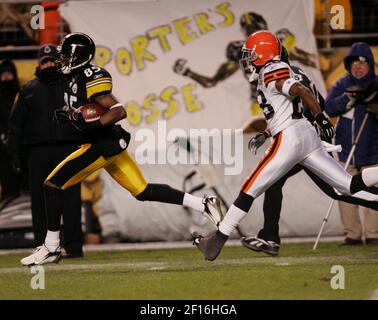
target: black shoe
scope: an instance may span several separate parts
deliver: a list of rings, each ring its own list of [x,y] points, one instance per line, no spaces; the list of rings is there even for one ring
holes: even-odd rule
[[[358,239],[354,239],[346,237],[343,242],[338,245],[341,246],[348,246],[348,245],[350,246],[361,245],[363,244],[362,240]]]
[[[366,244],[369,245],[378,245],[378,238],[366,238]]]
[[[206,260],[212,261],[215,260],[220,253],[224,245],[228,238],[228,236],[224,235],[218,229],[216,232],[210,235],[204,237],[196,232],[192,233],[193,245],[196,245],[199,250],[204,254]]]
[[[83,252],[69,252],[65,253],[62,257],[64,259],[71,259],[80,258],[84,257],[84,256]]]
[[[277,243],[273,241],[267,241],[263,239],[255,237],[243,237],[241,241],[242,244],[246,247],[254,251],[259,252],[263,252],[268,254],[272,256],[278,256],[279,254],[280,245]]]

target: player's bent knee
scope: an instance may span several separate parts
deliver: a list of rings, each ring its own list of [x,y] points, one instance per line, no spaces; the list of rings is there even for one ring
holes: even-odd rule
[[[245,212],[248,212],[253,204],[254,199],[255,198],[250,195],[241,191],[239,194],[239,195],[233,204],[237,207]]]
[[[150,199],[151,197],[152,192],[153,192],[152,188],[150,184],[147,184],[146,188],[141,192],[135,196],[136,199],[140,201],[146,201]]]
[[[353,194],[360,191],[368,189],[362,178],[362,174],[360,173],[358,174],[353,176],[351,181],[350,190],[351,194]]]

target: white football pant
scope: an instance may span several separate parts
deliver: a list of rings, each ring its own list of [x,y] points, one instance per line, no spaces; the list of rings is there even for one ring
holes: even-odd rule
[[[338,161],[334,159],[322,148],[320,140],[314,127],[307,121],[307,120],[303,119],[278,133],[274,138],[272,143],[261,160],[248,178],[244,182],[241,190],[255,198],[263,193],[278,180],[299,163],[308,168],[324,181],[333,187],[342,194],[351,195],[350,188],[352,176],[345,171]],[[373,194],[365,191],[359,191],[352,196],[370,201],[378,201],[378,195]],[[378,183],[378,167],[372,174],[376,175],[375,183]]]

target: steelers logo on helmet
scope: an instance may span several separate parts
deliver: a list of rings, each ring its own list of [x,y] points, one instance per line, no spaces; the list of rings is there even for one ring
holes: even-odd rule
[[[263,16],[254,12],[245,12],[240,18],[240,26],[242,29],[246,37],[257,31],[263,30],[267,30],[268,26],[266,21],[263,17]]]
[[[72,33],[65,36],[62,41],[60,45],[60,56],[59,67],[60,71],[64,74],[70,74],[75,71],[80,70],[88,64],[94,58],[95,50],[95,45],[92,39],[87,35],[83,33]]]
[[[52,50],[50,46],[45,46],[43,50],[44,53],[47,54],[51,52]]]
[[[122,149],[126,149],[127,147],[127,143],[122,137],[119,141],[119,144]]]

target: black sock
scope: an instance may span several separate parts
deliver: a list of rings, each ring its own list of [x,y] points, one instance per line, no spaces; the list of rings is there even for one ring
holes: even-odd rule
[[[241,191],[236,199],[233,204],[235,206],[241,210],[247,213],[248,213],[253,203],[254,199],[255,198],[248,194],[247,194],[242,191]]]
[[[350,188],[350,192],[353,194],[355,193],[363,190],[368,191],[374,193],[376,193],[376,187],[368,187],[364,182],[362,178],[362,173],[360,172],[352,177]]]
[[[168,185],[164,184],[148,184],[145,190],[136,196],[136,199],[143,201],[154,201],[168,203],[173,204],[182,205],[185,193],[181,191],[174,189]]]
[[[53,231],[60,231],[60,224],[63,208],[63,191],[59,189],[44,185],[45,207],[46,214],[47,218],[47,224],[48,230]]]

